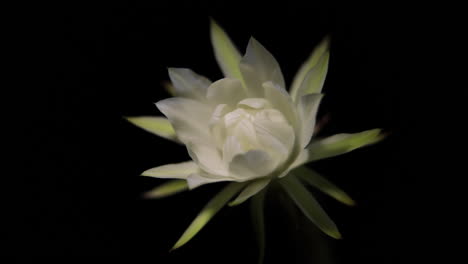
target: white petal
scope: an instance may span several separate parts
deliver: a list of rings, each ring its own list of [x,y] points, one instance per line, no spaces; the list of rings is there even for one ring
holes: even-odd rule
[[[315,66],[311,68],[305,77],[298,90],[296,94],[295,92],[293,99],[297,103],[301,96],[313,93],[321,93],[326,77],[328,70],[329,56],[329,52],[327,49],[323,54]]]
[[[159,101],[155,104],[161,112],[168,118],[175,130],[178,138],[185,143],[195,140],[211,141],[208,126],[211,110],[208,106],[197,101],[186,98],[176,97]]]
[[[162,117],[144,116],[137,117],[127,117],[126,119],[133,124],[149,132],[168,139],[175,141],[177,141],[176,133],[174,129],[170,123],[167,118]]]
[[[274,108],[279,110],[286,118],[292,126],[296,132],[300,126],[300,123],[298,123],[296,109],[295,111],[294,105],[291,98],[285,90],[280,88],[279,86],[271,82],[266,82],[262,84],[265,91],[265,98],[271,103]]]
[[[217,104],[227,104],[231,106],[234,106],[240,101],[246,97],[246,93],[244,88],[239,80],[230,78],[225,78],[217,81],[212,84],[208,87],[207,94],[207,98],[209,102],[213,102]]]
[[[189,162],[185,162],[174,164],[169,164],[156,167],[145,171],[140,175],[145,176],[160,178],[169,178],[182,179],[186,179],[189,175],[198,171],[198,167],[196,163],[192,161],[187,161]]]
[[[256,97],[263,98],[263,91],[262,84],[265,82],[270,81],[278,85],[284,89],[285,85],[283,76],[279,65],[275,58],[257,41],[252,37],[249,42],[245,56],[242,59],[239,66],[250,97]]]
[[[307,162],[307,161],[309,157],[309,151],[307,149],[303,149],[299,154],[293,163],[291,164],[290,169],[293,169],[298,167],[302,165]],[[285,176],[284,174],[283,176]]]
[[[265,99],[263,98],[248,98],[239,102],[238,105],[239,107],[246,106],[255,109],[261,109],[269,107],[271,107],[270,103]]]
[[[273,122],[268,120],[262,119],[256,119],[254,123],[258,141],[262,145],[264,149],[267,149],[272,156],[278,155],[276,158],[284,160],[288,157],[294,145],[295,137],[294,131],[291,126],[286,123],[280,122]]]
[[[232,174],[243,178],[243,180],[248,180],[259,177],[266,176],[272,172],[276,167],[277,165],[267,152],[259,150],[252,150],[245,153],[236,155],[232,161],[229,165],[229,169]]]
[[[306,76],[309,72],[317,63],[324,53],[329,50],[329,44],[330,40],[327,35],[313,51],[308,59],[305,61],[296,74],[294,78],[291,86],[290,93],[293,99],[299,98],[297,95],[297,93]]]
[[[224,143],[223,150],[223,159],[225,164],[229,164],[235,156],[239,154],[244,152],[241,147],[241,145],[237,138],[234,136],[229,136]]]
[[[200,168],[207,172],[216,175],[228,176],[227,168],[224,164],[220,153],[217,148],[213,145],[205,145],[198,143],[193,142],[189,142],[187,145],[188,152],[191,158],[198,164]]]
[[[323,94],[309,94],[301,97],[298,105],[298,109],[297,109],[302,126],[300,147],[304,149],[309,142],[313,134],[316,121],[316,117],[318,109],[320,102],[323,97]]]
[[[213,46],[216,59],[222,71],[226,77],[230,77],[240,79],[241,81],[242,77],[239,68],[239,63],[241,59],[241,56],[239,52],[228,36],[224,31],[217,23],[212,20],[211,23],[211,41]]]
[[[191,70],[186,68],[169,68],[168,70],[170,78],[174,87],[174,91],[176,95],[181,97],[185,97],[198,100],[204,100],[208,86],[211,85],[211,81],[205,77],[197,74]]]
[[[200,173],[195,173],[190,175],[187,177],[187,181],[189,188],[189,189],[193,189],[205,184],[218,182],[227,181],[233,181],[232,178],[226,177],[215,176],[204,172],[198,172]]]

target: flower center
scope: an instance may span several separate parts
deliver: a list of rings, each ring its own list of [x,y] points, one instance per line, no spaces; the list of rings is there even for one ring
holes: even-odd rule
[[[289,155],[294,143],[294,132],[288,121],[280,111],[271,107],[271,104],[266,100],[262,98],[248,98],[239,102],[236,107],[221,104],[216,107],[211,119],[210,124],[211,133],[218,148],[222,153],[223,159],[228,164],[235,155],[247,152],[251,150],[261,150],[267,152],[271,157],[280,162],[284,161]]]

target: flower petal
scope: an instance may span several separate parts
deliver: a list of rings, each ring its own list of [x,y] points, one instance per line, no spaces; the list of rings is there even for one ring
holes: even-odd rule
[[[222,104],[226,104],[233,107],[237,105],[236,104],[247,96],[244,88],[241,83],[238,79],[228,78],[224,78],[215,82],[208,87],[207,94],[206,96],[209,102],[213,102],[217,105]]]
[[[235,78],[242,80],[242,76],[240,72],[239,65],[241,59],[241,55],[229,37],[221,27],[213,20],[211,20],[211,40],[213,47],[215,56],[219,66],[226,77],[230,77]]]
[[[229,165],[229,170],[232,174],[242,178],[244,181],[259,177],[266,176],[274,170],[278,164],[272,158],[269,154],[263,151],[259,150],[250,150],[245,153],[239,154],[235,156]]]
[[[191,70],[186,68],[169,68],[168,70],[170,78],[174,87],[174,92],[177,96],[189,98],[202,101],[205,100],[206,91],[210,84],[211,86],[211,81],[205,77],[197,74]]]
[[[231,183],[213,198],[209,201],[193,221],[175,244],[172,249],[173,250],[178,248],[185,244],[199,232],[211,219],[225,204],[245,186],[245,183]]]
[[[279,122],[274,122],[260,118],[256,118],[254,123],[256,134],[258,141],[263,147],[265,149],[269,150],[269,153],[273,153],[278,154],[280,159],[285,160],[291,152],[294,145],[295,140],[295,136],[293,128],[289,125],[285,123]]]
[[[195,138],[198,140],[210,141],[208,125],[211,113],[210,107],[200,102],[191,99],[179,97],[175,97],[162,100],[156,103],[157,107],[169,120],[176,132],[178,139],[185,143],[191,141]]]
[[[314,161],[331,157],[343,154],[364,146],[370,145],[376,143],[384,138],[382,134],[380,129],[373,129],[357,133],[349,134],[339,134],[332,136],[319,140],[313,141],[307,148],[308,153],[308,157],[306,162]]]
[[[262,191],[253,197],[252,196],[250,211],[251,211],[252,221],[253,226],[257,235],[258,248],[259,248],[258,264],[263,264],[264,255],[265,247],[265,237],[264,214],[264,203],[266,190],[262,190]]]
[[[288,177],[284,177],[280,182],[283,187],[299,208],[309,220],[316,224],[318,228],[328,235],[336,239],[340,239],[341,235],[338,230],[335,224],[329,217],[316,200],[307,190],[296,178],[289,175]]]
[[[326,77],[328,71],[329,53],[327,50],[322,56],[316,65],[312,68],[310,70],[307,74],[297,92],[292,98],[295,102],[299,101],[301,96],[313,93],[321,93]]]
[[[310,185],[314,187],[333,198],[345,204],[350,206],[354,206],[355,204],[354,200],[342,190],[315,171],[311,169],[304,166],[300,166],[302,167],[297,168],[291,172],[292,175],[297,176],[297,178]]]
[[[309,58],[307,60],[300,68],[296,74],[293,80],[290,91],[291,97],[295,100],[301,98],[297,94],[300,87],[304,80],[305,80],[306,76],[314,66],[316,66],[323,54],[329,50],[329,44],[330,40],[327,35],[313,51]]]
[[[281,112],[287,119],[292,126],[297,132],[297,128],[301,126],[300,125],[297,119],[297,114],[290,96],[289,96],[287,92],[276,84],[272,82],[266,82],[262,84],[264,91],[266,99],[271,103],[273,107]]]
[[[264,179],[260,179],[253,181],[237,196],[235,200],[229,203],[229,206],[233,206],[238,205],[242,203],[259,192],[263,190],[268,184],[271,180],[270,178],[266,178]]]
[[[167,178],[182,179],[186,179],[188,175],[189,175],[198,171],[198,167],[196,163],[192,161],[185,162],[173,164],[169,164],[156,167],[145,171],[140,175],[158,178]]]
[[[250,97],[254,97],[263,98],[263,91],[262,85],[265,82],[270,81],[278,85],[284,90],[285,85],[283,76],[279,65],[275,58],[257,41],[252,37],[249,42],[245,56],[241,60],[239,67],[246,85]]]
[[[171,140],[178,142],[175,131],[171,124],[167,119],[163,117],[143,116],[137,117],[126,117],[126,120],[139,127],[149,132],[165,138]]]
[[[205,145],[200,143],[192,142],[188,142],[186,145],[189,154],[193,161],[198,164],[199,167],[205,171],[211,174],[217,175],[228,176],[227,168],[223,162],[221,155],[217,148],[213,145]]]
[[[301,97],[299,103],[297,107],[297,111],[302,124],[301,139],[300,145],[301,149],[306,147],[310,140],[313,134],[316,121],[316,116],[318,111],[318,107],[322,98],[323,98],[323,94],[309,94]]]
[[[149,199],[155,199],[167,197],[178,193],[183,191],[188,190],[188,185],[186,180],[172,180],[164,183],[156,187],[151,190],[144,193],[142,197]]]
[[[218,182],[229,181],[233,181],[235,180],[231,177],[222,176],[210,174],[203,171],[199,171],[199,172],[192,174],[187,177],[187,181],[189,189],[191,190],[205,184]]]

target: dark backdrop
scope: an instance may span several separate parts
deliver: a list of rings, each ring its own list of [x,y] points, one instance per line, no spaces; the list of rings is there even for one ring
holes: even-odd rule
[[[315,192],[342,232],[344,240],[335,241],[322,235],[300,219],[289,221],[275,197],[269,199],[267,214],[267,263],[399,263],[405,260],[417,235],[409,231],[416,221],[409,216],[419,210],[410,201],[413,189],[408,163],[414,153],[409,145],[411,132],[409,125],[415,117],[416,102],[409,98],[414,91],[404,85],[411,63],[406,55],[416,49],[408,39],[408,27],[406,15],[401,7],[339,6],[311,1],[302,3],[285,2],[260,4],[233,2],[198,3],[183,1],[114,1],[110,3],[54,6],[40,18],[37,37],[31,43],[38,58],[33,63],[41,73],[40,82],[30,93],[34,108],[31,112],[28,134],[33,139],[28,147],[31,159],[25,159],[25,166],[35,172],[27,182],[28,190],[24,196],[28,209],[18,209],[12,225],[3,237],[7,242],[6,253],[23,256],[52,255],[80,256],[85,255],[128,256],[134,258],[150,257],[153,263],[185,263],[189,261],[208,263],[255,263],[257,251],[249,220],[248,205],[223,209],[194,239],[180,249],[169,253],[170,248],[204,204],[223,184],[215,184],[161,200],[142,200],[139,195],[164,181],[137,176],[145,169],[164,164],[188,160],[185,148],[140,130],[124,120],[121,116],[160,115],[154,103],[169,96],[160,84],[167,79],[166,67],[189,67],[213,80],[221,78],[209,42],[209,17],[214,18],[227,32],[243,53],[251,34],[273,53],[281,65],[286,81],[290,82],[295,72],[319,41],[328,33],[332,37],[330,67],[324,90],[325,96],[319,115],[330,114],[331,120],[321,134],[325,136],[342,132],[357,132],[374,128],[383,128],[391,135],[382,143],[338,157],[313,164],[315,168],[349,193],[357,202],[357,207],[349,208]]]

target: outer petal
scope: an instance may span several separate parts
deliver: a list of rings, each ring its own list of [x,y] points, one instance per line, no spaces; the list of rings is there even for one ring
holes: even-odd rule
[[[199,102],[188,98],[174,97],[176,98],[170,98],[157,102],[156,105],[161,112],[168,118],[175,130],[178,138],[185,143],[192,141],[195,139],[199,141],[201,140],[210,142],[210,138],[208,124],[211,113],[210,107]]]
[[[323,97],[323,94],[307,94],[309,95],[302,96],[297,107],[297,111],[299,115],[299,120],[300,118],[302,126],[301,135],[300,145],[302,149],[308,144],[313,134],[316,121],[316,117],[318,109],[320,102]]]
[[[321,42],[313,51],[309,58],[307,60],[300,68],[297,73],[293,80],[290,91],[291,96],[294,100],[299,98],[300,96],[297,95],[299,89],[304,80],[305,80],[306,76],[310,71],[317,63],[324,53],[329,50],[329,44],[330,40],[327,35]]]
[[[241,183],[232,183],[227,186],[210,201],[201,211],[176,243],[172,249],[178,248],[186,243],[201,230],[222,207],[235,195],[243,188],[245,184]]]
[[[188,185],[186,180],[173,180],[166,182],[156,187],[151,190],[144,193],[142,197],[149,199],[155,199],[167,197],[178,193],[181,192],[188,190]]]
[[[198,167],[196,163],[192,161],[185,162],[174,164],[169,164],[156,167],[145,171],[140,175],[158,178],[167,178],[182,179],[186,179],[189,175],[198,171]]]
[[[298,180],[294,177],[289,176],[284,178],[280,181],[281,184],[289,195],[294,201],[299,208],[309,220],[316,224],[318,228],[328,235],[334,238],[339,239],[341,238],[341,234],[339,233],[338,229],[335,224],[326,213],[319,204],[316,200]]]
[[[310,185],[314,187],[333,198],[345,204],[350,206],[354,206],[355,204],[354,200],[342,190],[315,171],[305,166],[302,166],[290,172],[292,175],[297,176],[297,178]]]
[[[381,129],[373,129],[358,133],[350,134],[339,134],[332,136],[319,140],[312,142],[307,148],[307,157],[306,162],[314,161],[331,157],[343,154],[349,152],[358,148],[370,145],[376,143],[385,137],[381,134]]]
[[[218,182],[229,181],[234,181],[233,178],[224,176],[213,175],[202,171],[198,171],[200,172],[192,174],[187,177],[188,188],[193,189],[200,186],[205,184]]]
[[[241,56],[239,52],[228,36],[224,31],[215,21],[211,20],[211,41],[214,49],[214,53],[219,66],[226,77],[230,77],[235,78],[242,80],[242,76],[239,69],[239,63],[241,59]]]
[[[245,56],[241,60],[239,67],[248,90],[249,97],[254,97],[263,98],[263,91],[262,84],[265,82],[270,81],[278,85],[284,90],[285,85],[284,80],[279,64],[271,54],[258,42],[252,37],[249,42]]]
[[[322,89],[328,71],[329,53],[327,50],[322,56],[316,65],[309,71],[301,85],[298,91],[293,98],[296,103],[301,96],[313,93],[320,93]]]
[[[170,78],[174,87],[174,92],[177,96],[190,98],[193,99],[203,101],[205,100],[206,91],[210,84],[211,86],[211,81],[205,77],[197,74],[191,70],[186,68],[169,68],[168,70]]]
[[[247,96],[245,89],[242,85],[241,81],[237,79],[229,78],[225,78],[217,81],[208,87],[207,94],[206,96],[209,102],[213,102],[217,105],[222,104],[226,104],[230,106],[236,106],[236,104]]]
[[[133,124],[149,132],[157,135],[177,142],[178,141],[176,135],[175,130],[167,119],[163,117],[143,116],[137,117],[126,117],[127,120]]]
[[[290,96],[289,96],[287,92],[276,84],[272,82],[266,82],[262,84],[265,94],[265,98],[271,103],[273,107],[279,110],[288,120],[293,127],[296,132],[301,125],[300,124],[297,119],[297,114]]]

